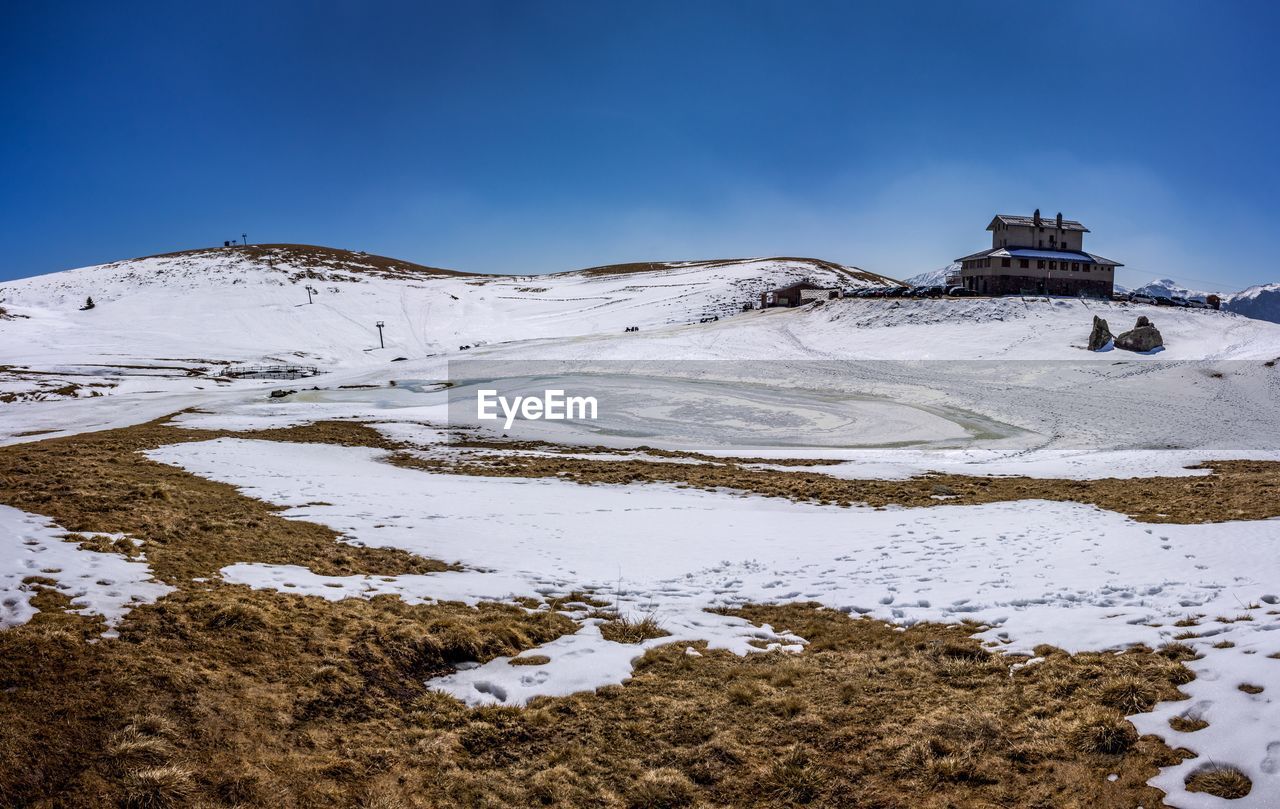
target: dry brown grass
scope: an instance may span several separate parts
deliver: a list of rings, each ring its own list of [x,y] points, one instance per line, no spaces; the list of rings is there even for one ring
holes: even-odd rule
[[[0,447],[0,503],[50,517],[72,532],[127,533],[145,541],[144,551],[158,578],[174,584],[195,578],[214,576],[221,567],[241,561],[304,565],[327,575],[424,573],[445,569],[447,565],[393,549],[359,547],[338,541],[338,535],[326,526],[281,518],[275,506],[241,495],[236,489],[145,458],[140,452],[168,444],[210,439],[232,434],[170,427],[159,421],[128,428]],[[374,429],[353,422],[323,422],[303,427],[233,434],[244,438],[391,447]]]
[[[1176,731],[1188,733],[1195,732],[1209,726],[1209,723],[1201,717],[1193,715],[1180,715],[1169,718],[1169,726]]]
[[[528,709],[466,709],[448,697],[427,691],[422,681],[460,661],[514,653],[571,628],[566,618],[512,607],[409,606],[392,597],[336,602],[221,586],[181,592],[131,614],[119,640],[86,645],[80,617],[53,613],[0,636],[0,805],[20,805],[58,793],[66,806],[155,805],[180,794],[209,806],[365,806],[437,806],[855,805],[859,806],[1068,805],[1084,800],[1102,806],[1158,805],[1158,794],[1143,781],[1179,757],[1152,737],[1139,739],[1118,711],[1098,704],[1108,678],[1146,676],[1165,698],[1175,696],[1179,665],[1152,652],[1068,656],[1060,651],[1010,677],[1006,660],[990,655],[954,627],[918,626],[903,632],[812,606],[760,607],[740,611],[751,620],[790,627],[814,641],[804,654],[684,654],[682,645],[662,647],[643,657],[630,684],[566,698],[536,700]],[[214,627],[233,606],[256,609],[264,623]]]
[[[655,615],[651,614],[646,614],[638,616],[618,616],[600,624],[599,628],[602,636],[608,640],[620,643],[639,643],[645,640],[668,636],[670,633],[663,629]]]
[[[204,248],[157,255],[152,258],[199,258],[207,256],[235,255],[244,257],[270,268],[278,264],[290,269],[295,280],[306,279],[328,280],[332,271],[388,277],[472,276],[476,274],[415,264],[410,262],[368,253],[359,253],[343,249],[312,245],[280,243],[274,244],[237,245],[221,248]]]
[[[0,449],[0,501],[52,517],[72,531],[127,532],[145,540],[148,559],[177,592],[129,613],[117,639],[90,643],[102,626],[67,611],[67,596],[36,584],[36,619],[0,636],[0,806],[383,807],[555,805],[594,807],[715,805],[976,806],[1158,805],[1160,795],[1144,781],[1180,756],[1153,737],[1138,739],[1117,708],[1175,697],[1189,673],[1169,650],[1071,656],[1044,647],[1044,662],[1009,675],[1009,660],[990,655],[960,627],[921,625],[902,631],[814,606],[752,607],[736,613],[754,622],[785,626],[811,641],[804,654],[684,654],[684,644],[659,647],[642,657],[629,684],[563,698],[538,698],[528,709],[467,708],[424,685],[464,661],[516,655],[577,627],[552,610],[505,605],[408,605],[391,596],[334,602],[193,580],[237,560],[295,563],[328,573],[427,572],[444,566],[400,552],[344,546],[327,528],[280,518],[275,509],[223,486],[143,458],[140,449],[219,434],[148,425]],[[356,424],[333,423],[257,434],[252,437],[387,446],[375,432]],[[607,606],[587,592],[555,602],[588,614]],[[632,632],[645,617],[617,623]]]
[[[1262,519],[1280,516],[1280,463],[1264,461],[1212,461],[1201,466],[1214,470],[1206,476],[1165,478],[1073,480],[928,474],[906,480],[845,479],[814,472],[754,468],[751,464],[765,462],[777,465],[778,460],[716,458],[695,453],[673,453],[702,463],[679,463],[657,460],[611,460],[520,454],[519,443],[469,441],[463,445],[516,450],[500,454],[475,454],[455,460],[425,459],[402,453],[393,458],[393,463],[429,472],[504,477],[552,477],[584,484],[672,483],[708,490],[731,490],[818,504],[923,507],[975,504],[1033,499],[1087,503],[1150,523],[1191,523]],[[952,493],[943,500],[934,496],[939,489]]]
[[[1193,792],[1202,792],[1228,799],[1236,799],[1246,797],[1251,791],[1252,783],[1248,776],[1235,767],[1210,764],[1196,770],[1186,780],[1187,790]]]

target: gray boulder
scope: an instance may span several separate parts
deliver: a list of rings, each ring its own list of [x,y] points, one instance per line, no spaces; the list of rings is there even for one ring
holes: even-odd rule
[[[1163,346],[1163,340],[1161,334],[1146,316],[1140,316],[1133,330],[1124,333],[1115,338],[1114,343],[1116,348],[1137,352],[1148,352]]]
[[[1107,321],[1095,315],[1093,319],[1093,326],[1088,342],[1087,349],[1091,351],[1100,351],[1107,347],[1114,337],[1110,331]]]

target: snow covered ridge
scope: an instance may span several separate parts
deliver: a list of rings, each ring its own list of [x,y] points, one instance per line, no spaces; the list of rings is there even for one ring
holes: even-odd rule
[[[908,286],[944,286],[948,275],[961,269],[961,264],[953,262],[949,265],[904,279],[903,283]]]
[[[0,504],[0,629],[27,623],[37,611],[30,603],[35,591],[23,582],[30,577],[44,580],[71,598],[78,614],[101,616],[110,628],[119,623],[135,604],[153,602],[175,589],[153,579],[144,558],[131,559],[121,554],[86,550],[67,538],[67,532],[45,518]]]
[[[317,248],[318,256],[291,247],[212,249],[133,260],[18,280],[0,286],[0,303],[17,319],[0,321],[0,365],[25,365],[44,369],[70,363],[113,363],[179,359],[202,362],[300,361],[330,367],[381,365],[395,356],[421,356],[498,343],[678,326],[738,313],[767,289],[804,279],[847,288],[889,282],[862,270],[813,259],[751,259],[615,266],[541,276],[477,276],[395,263],[388,259]],[[375,324],[383,322],[384,350]],[[80,310],[90,296],[96,306]]]
[[[1253,286],[1231,296],[1224,302],[1223,307],[1228,310],[1248,317],[1280,323],[1280,283]]]
[[[1159,279],[1137,288],[1133,292],[1155,296],[1174,297],[1182,297],[1191,300],[1205,300],[1211,293],[1221,297],[1221,309],[1251,318],[1273,322],[1280,322],[1280,283],[1272,283],[1253,286],[1237,293],[1211,292],[1191,289],[1183,286],[1171,279]]]

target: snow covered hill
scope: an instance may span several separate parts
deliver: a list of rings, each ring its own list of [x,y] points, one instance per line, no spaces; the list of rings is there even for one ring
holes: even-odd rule
[[[420,356],[457,350],[459,346],[657,327],[734,314],[765,290],[806,278],[846,288],[890,281],[854,268],[814,259],[774,258],[617,265],[541,276],[499,276],[459,273],[362,253],[300,245],[265,245],[201,250],[129,260],[9,282],[0,287],[0,302],[11,318],[0,322],[5,347],[0,363],[12,365],[119,364],[145,360],[172,359],[209,364],[269,360],[344,366],[382,362],[397,355]],[[384,323],[385,351],[379,351],[378,322]],[[90,296],[97,305],[88,311],[80,308]]]
[[[1223,301],[1222,308],[1247,317],[1280,323],[1280,282],[1262,285],[1257,285],[1230,296]]]
[[[1182,297],[1190,300],[1194,299],[1204,301],[1211,294],[1217,294],[1221,297],[1226,297],[1219,293],[1196,290],[1182,286],[1172,279],[1157,279],[1132,290],[1133,293],[1155,296],[1172,297]]]
[[[957,263],[953,263],[946,266],[913,276],[904,280],[904,284],[910,286],[935,286],[944,285],[947,275],[960,270],[960,265]]]
[[[1221,309],[1251,318],[1280,323],[1280,283],[1256,285],[1237,293],[1209,292],[1190,289],[1179,284],[1171,279],[1159,279],[1137,288],[1132,292],[1156,296],[1177,297],[1204,301],[1209,294],[1217,294],[1221,299]]]

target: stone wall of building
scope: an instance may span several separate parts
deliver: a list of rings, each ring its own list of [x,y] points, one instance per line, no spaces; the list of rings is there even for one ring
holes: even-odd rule
[[[1083,231],[1060,230],[1056,228],[1055,219],[1042,219],[1044,224],[1039,230],[1029,226],[1009,226],[1003,229],[999,228],[992,231],[992,247],[1014,246],[1077,251],[1083,251]]]
[[[1052,274],[1017,275],[1007,274],[966,274],[963,278],[963,286],[984,295],[1042,294],[1049,295],[1101,297],[1110,297],[1114,289],[1112,273],[1091,277],[1070,273],[1066,275]]]

